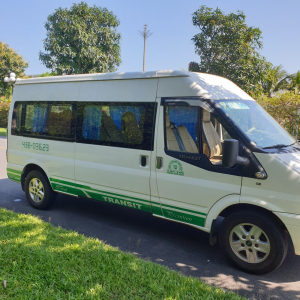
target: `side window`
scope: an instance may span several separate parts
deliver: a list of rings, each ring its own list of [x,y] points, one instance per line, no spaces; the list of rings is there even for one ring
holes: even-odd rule
[[[233,128],[221,114],[211,106],[209,102],[203,99],[190,99],[186,98],[180,99],[166,98],[162,100],[164,120],[164,146],[165,154],[189,164],[209,171],[230,174],[241,175],[242,169],[238,165],[234,168],[224,168],[222,164],[224,140],[231,139],[239,140],[239,137]]]
[[[18,102],[17,101],[14,105],[13,113],[12,115],[11,132],[12,135],[19,135],[21,134],[21,130],[22,112],[22,103]]]
[[[74,132],[72,124],[72,114],[73,110],[71,104],[52,104],[49,108],[49,114],[47,122],[48,130],[48,134],[49,136],[58,137],[74,137]]]
[[[203,152],[209,159],[211,163],[217,165],[221,165],[222,163],[223,145],[223,141],[227,139],[231,139],[231,137],[219,121],[213,117],[208,111],[202,109],[202,146]]]
[[[166,145],[167,149],[172,151],[176,151],[192,153],[199,153],[198,129],[199,127],[199,107],[181,106],[165,106],[165,123]]]
[[[77,132],[78,142],[83,143],[105,145],[119,147],[139,149],[148,150],[152,150],[153,129],[154,117],[154,103],[135,103],[132,102],[128,103],[79,103],[79,120],[77,128]]]
[[[25,113],[24,126],[23,134],[28,135],[46,137],[44,138],[72,139],[74,138],[75,116],[73,109],[73,105],[70,103],[48,102],[29,102],[24,104],[25,109]]]

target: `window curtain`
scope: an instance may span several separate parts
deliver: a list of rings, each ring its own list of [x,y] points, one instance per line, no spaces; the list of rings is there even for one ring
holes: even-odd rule
[[[170,121],[173,122],[175,126],[177,126],[184,125],[194,140],[195,141],[196,141],[197,135],[196,129],[198,120],[198,108],[194,107],[186,107],[182,106],[180,107],[169,107],[168,110]]]
[[[111,106],[110,109],[110,115],[120,130],[121,130],[121,123],[122,115],[127,112],[133,112],[135,115],[138,123],[140,126],[140,118],[144,111],[145,110],[143,106]]]
[[[83,133],[83,137],[84,139],[95,140],[100,140],[100,128],[101,124],[102,116],[101,106],[86,106],[84,110],[84,114],[83,129],[82,127]]]
[[[33,123],[32,130],[33,132],[42,133],[46,133],[46,125],[48,114],[49,109],[49,105],[43,105],[41,106],[34,106]]]

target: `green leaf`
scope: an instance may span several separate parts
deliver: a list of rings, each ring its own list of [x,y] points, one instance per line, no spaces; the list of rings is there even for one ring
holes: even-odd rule
[[[28,67],[28,63],[24,61],[23,57],[20,55],[13,49],[3,42],[0,42],[0,96],[5,96],[9,97],[11,94],[11,85],[7,83],[4,82],[4,78],[10,74],[12,72],[16,73],[16,78],[21,77],[19,78],[24,77],[24,72],[27,67]]]
[[[200,63],[192,62],[188,65],[190,71],[215,74],[230,79],[242,88],[247,92],[261,90],[261,86],[271,65],[266,59],[257,53],[262,47],[262,41],[260,28],[250,27],[245,24],[246,17],[243,12],[238,11],[237,14],[231,13],[226,15],[218,8],[214,10],[205,6],[201,6],[197,11],[193,13],[192,19],[193,25],[199,29],[200,33],[196,34],[192,39],[195,45],[195,52],[199,55]]]
[[[116,31],[119,25],[119,21],[116,16],[105,8],[95,6],[89,7],[87,3],[83,2],[77,4],[73,4],[70,9],[64,8],[57,8],[54,13],[48,16],[45,26],[47,32],[47,36],[44,42],[45,53],[40,51],[39,58],[45,66],[58,74],[72,74],[91,73],[112,72],[116,71],[121,62],[120,53],[120,45],[121,35]]]

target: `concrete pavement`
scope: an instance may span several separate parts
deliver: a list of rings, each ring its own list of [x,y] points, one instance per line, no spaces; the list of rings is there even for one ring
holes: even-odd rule
[[[187,226],[152,217],[151,214],[107,203],[98,202],[86,199],[79,199],[60,194],[53,208],[47,211],[39,211],[32,208],[27,201],[24,193],[19,184],[13,182],[6,178],[6,164],[5,157],[6,139],[0,138],[0,206],[17,212],[28,213],[40,216],[44,220],[51,223],[55,226],[59,225],[64,228],[75,230],[84,235],[97,238],[115,247],[134,253],[142,259],[149,260],[166,266],[188,276],[198,277],[204,282],[227,290],[231,290],[252,299],[300,299],[300,256],[294,255],[291,241],[289,241],[289,251],[285,261],[281,267],[272,273],[262,276],[257,276],[244,273],[233,268],[226,262],[218,246],[210,247],[208,234]]]

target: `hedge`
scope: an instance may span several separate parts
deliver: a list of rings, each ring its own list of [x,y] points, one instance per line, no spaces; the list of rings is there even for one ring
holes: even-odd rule
[[[10,106],[10,103],[8,102],[0,102],[0,128],[6,128],[7,126],[8,118],[8,114]]]
[[[293,92],[282,92],[277,93],[274,97],[270,98],[271,97],[264,96],[256,100],[274,119],[292,135],[295,136],[300,137],[300,128],[299,124],[300,120],[300,93],[297,91]],[[297,125],[298,127],[298,135],[297,132]]]

